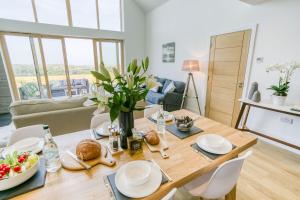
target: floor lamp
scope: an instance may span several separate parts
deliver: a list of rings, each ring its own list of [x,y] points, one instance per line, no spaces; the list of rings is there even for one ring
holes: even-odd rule
[[[185,87],[183,98],[181,105],[181,109],[182,109],[185,101],[188,96],[188,92],[190,81],[192,78],[192,82],[195,93],[195,96],[197,103],[200,115],[201,115],[201,111],[200,107],[199,100],[196,88],[194,79],[193,74],[192,72],[199,71],[200,71],[200,67],[199,62],[198,60],[184,60],[182,68],[182,71],[186,71],[190,72],[188,74],[187,81]]]

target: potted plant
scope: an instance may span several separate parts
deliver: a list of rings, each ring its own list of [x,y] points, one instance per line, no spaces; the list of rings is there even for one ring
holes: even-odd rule
[[[111,122],[115,121],[119,116],[119,126],[121,130],[121,147],[125,149],[127,148],[127,137],[130,137],[132,134],[132,129],[134,126],[133,111],[138,110],[143,110],[143,107],[137,107],[136,105],[138,101],[144,100],[149,90],[150,89],[159,85],[156,81],[152,75],[147,75],[146,73],[148,69],[149,63],[148,57],[142,60],[141,65],[138,65],[137,60],[133,59],[129,65],[125,74],[120,74],[118,68],[113,68],[113,72],[111,75],[103,63],[101,63],[100,72],[94,71],[91,72],[92,74],[99,82],[96,84],[98,88],[91,99],[93,101],[97,104],[99,109],[109,108]]]
[[[267,89],[271,90],[275,91],[274,92],[272,96],[272,101],[274,105],[280,106],[284,105],[289,91],[289,86],[290,80],[295,69],[300,68],[300,64],[293,62],[294,63],[278,64],[270,66],[267,68],[267,72],[274,71],[279,71],[280,74],[278,84],[276,85],[272,85]]]

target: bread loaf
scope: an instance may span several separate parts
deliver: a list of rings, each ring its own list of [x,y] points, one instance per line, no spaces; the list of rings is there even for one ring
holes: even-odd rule
[[[148,132],[145,136],[145,138],[147,142],[148,143],[152,145],[158,145],[160,141],[160,139],[156,132],[155,131],[152,131]]]
[[[101,146],[97,141],[90,139],[86,139],[84,140],[83,140],[77,145],[76,150],[76,154],[78,158],[85,161],[94,159],[100,156],[101,154]]]

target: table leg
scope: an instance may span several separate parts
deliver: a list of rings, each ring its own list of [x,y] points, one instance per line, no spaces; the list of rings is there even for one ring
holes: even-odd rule
[[[234,188],[225,196],[225,200],[236,200],[236,186],[234,186]]]
[[[248,104],[246,111],[245,110],[246,113],[244,119],[242,123],[242,129],[246,129],[246,125],[248,118],[251,106],[249,105]]]
[[[243,115],[246,105],[245,103],[242,103],[241,109],[239,113],[237,121],[235,127],[235,129],[238,129],[239,125],[241,121],[241,119]]]

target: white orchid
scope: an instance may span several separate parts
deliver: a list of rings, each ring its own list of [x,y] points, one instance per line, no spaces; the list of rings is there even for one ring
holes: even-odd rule
[[[280,77],[283,81],[288,82],[291,78],[293,74],[296,69],[300,68],[300,64],[296,62],[288,62],[290,63],[281,64],[277,64],[269,66],[266,69],[267,72],[275,71],[279,71],[280,75]]]

